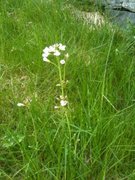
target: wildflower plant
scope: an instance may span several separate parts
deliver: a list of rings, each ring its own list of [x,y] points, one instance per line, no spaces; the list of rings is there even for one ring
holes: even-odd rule
[[[66,80],[66,73],[65,68],[67,61],[69,57],[69,54],[64,52],[66,51],[66,45],[64,45],[60,43],[56,43],[56,44],[44,48],[43,51],[42,58],[43,56],[43,61],[49,63],[53,65],[57,68],[59,77],[59,83],[55,85],[60,88],[61,93],[57,99],[59,102],[59,104],[53,107],[56,109],[58,109],[62,107],[67,107],[69,103],[67,99],[68,99],[66,93],[66,86],[68,82],[68,80]],[[53,61],[51,60],[54,59]]]
[[[32,102],[32,99],[30,97],[26,97],[24,101],[22,102],[18,102],[17,105],[19,107],[29,107],[31,102]]]

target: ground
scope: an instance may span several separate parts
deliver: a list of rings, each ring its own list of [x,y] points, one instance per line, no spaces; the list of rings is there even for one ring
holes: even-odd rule
[[[135,123],[134,119],[135,113],[135,56],[134,52],[135,48],[134,29],[132,26],[129,32],[125,32],[112,25],[111,27],[107,22],[101,26],[95,26],[92,28],[82,20],[78,21],[69,9],[64,7],[70,4],[66,1],[57,0],[53,1],[31,0],[22,0],[18,1],[14,0],[1,0],[0,5],[0,95],[0,169],[0,179],[52,179],[109,179],[127,179],[131,180],[135,178],[135,158],[134,154],[135,148],[134,142],[135,136]],[[43,60],[42,55],[43,49],[56,43],[61,43],[66,46],[66,50],[62,53],[68,53],[69,57],[64,66],[59,63],[59,59],[53,57],[49,59],[52,63],[57,63],[61,65],[59,70],[52,64]],[[68,105],[57,108],[53,108],[58,104],[61,93],[61,88],[56,84],[59,84],[60,72],[63,78],[63,67],[65,67],[65,82],[69,81],[66,86],[63,84],[64,92],[68,99]]]

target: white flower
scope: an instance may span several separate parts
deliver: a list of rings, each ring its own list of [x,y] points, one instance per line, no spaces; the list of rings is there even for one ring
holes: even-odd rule
[[[65,64],[65,60],[63,59],[64,60],[60,60],[60,64],[64,65]]]
[[[61,44],[60,42],[59,46],[59,50],[65,51],[66,46]]]
[[[42,55],[43,59],[45,57],[46,58],[51,54],[47,52],[44,52]]]
[[[49,52],[49,48],[48,47],[44,47],[46,48],[42,51],[45,52]]]
[[[49,53],[49,49],[50,50],[47,46],[43,51],[45,53]]]
[[[17,103],[17,106],[20,107],[24,107],[26,105],[22,103]]]
[[[59,109],[59,106],[54,106],[54,109]]]
[[[69,102],[65,100],[61,100],[60,103],[62,107],[63,105],[63,107],[67,105],[68,103]]]
[[[54,46],[49,46],[49,52],[55,52],[56,50]]]
[[[54,53],[55,56],[60,56],[60,53],[57,49]]]
[[[48,62],[50,62],[49,58],[48,60],[47,57],[43,57],[43,61]]]
[[[43,51],[42,57],[45,58],[43,57],[47,58],[50,54],[50,50],[47,46]]]

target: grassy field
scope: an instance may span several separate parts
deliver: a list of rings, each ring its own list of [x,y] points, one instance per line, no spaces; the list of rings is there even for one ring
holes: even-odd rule
[[[22,179],[49,180],[70,180],[74,179],[85,180],[134,180],[135,178],[135,36],[133,28],[130,32],[125,32],[113,26],[105,25],[99,28],[91,29],[81,21],[77,21],[72,15],[70,9],[66,8],[67,1],[62,0],[49,1],[45,0],[1,0],[0,3],[0,180],[18,180]],[[61,43],[66,45],[66,52],[70,55],[65,66],[61,65],[60,68],[65,68],[65,79],[68,83],[64,90],[68,98],[68,105],[57,109],[53,108],[60,101],[56,99],[61,95],[61,89],[55,85],[59,83],[59,73],[57,68],[50,63],[43,61],[42,56],[43,49],[56,43]],[[52,58],[51,61],[55,63],[56,59]],[[25,106],[16,106],[21,103]]]

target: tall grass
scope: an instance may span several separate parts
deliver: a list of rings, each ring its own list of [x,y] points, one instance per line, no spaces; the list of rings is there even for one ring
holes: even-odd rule
[[[100,28],[91,29],[82,22],[76,20],[70,13],[70,9],[66,8],[66,1],[61,1],[23,0],[18,1],[12,0],[0,0],[0,7],[0,65],[0,118],[1,122],[0,129],[1,140],[0,153],[0,179],[88,179],[135,179],[135,155],[134,157],[135,147],[134,143],[135,135],[134,129],[135,127],[134,115],[135,117],[135,78],[134,76],[135,68],[134,44],[133,33],[126,33],[119,30],[115,27],[111,27],[107,25]],[[58,79],[56,68],[42,61],[42,51],[44,47],[59,42],[66,44],[70,56],[66,68],[66,77],[69,81],[67,89],[67,93],[69,100],[69,109],[66,110],[66,115],[60,110],[54,110],[55,98],[58,94],[56,86]],[[29,99],[33,100],[25,107],[17,107],[17,103],[26,101]]]

